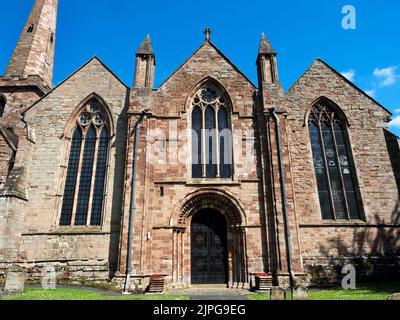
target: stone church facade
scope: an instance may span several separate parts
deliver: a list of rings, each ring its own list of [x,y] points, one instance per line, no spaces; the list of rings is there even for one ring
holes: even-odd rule
[[[171,286],[186,286],[196,284],[226,284],[232,287],[247,287],[254,283],[254,274],[271,272],[277,285],[310,280],[330,281],[345,264],[354,264],[361,274],[383,274],[395,271],[399,263],[399,147],[397,138],[387,130],[391,113],[319,58],[285,94],[279,80],[277,53],[263,34],[257,58],[258,85],[253,84],[211,41],[211,31],[206,29],[204,42],[159,88],[154,88],[156,57],[148,36],[137,51],[133,87],[127,86],[96,56],[53,89],[52,84],[58,0],[37,0],[0,83],[0,274],[15,264],[25,267],[34,278],[44,266],[55,266],[60,279],[114,280],[128,288],[135,283],[146,285],[153,274],[163,275]]]

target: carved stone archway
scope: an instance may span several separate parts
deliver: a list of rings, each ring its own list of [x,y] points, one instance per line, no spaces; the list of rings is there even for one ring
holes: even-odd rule
[[[191,271],[190,252],[191,254],[190,231],[191,221],[194,215],[200,211],[209,209],[217,211],[223,215],[227,221],[228,228],[227,233],[228,237],[228,268],[229,280],[227,284],[230,287],[244,287],[248,282],[248,276],[246,256],[246,231],[244,227],[246,221],[246,217],[243,209],[239,201],[233,196],[221,190],[205,189],[190,194],[183,198],[175,209],[171,216],[170,223],[174,231],[173,236],[173,253],[172,262],[173,268],[172,283],[179,287],[189,285],[191,281]]]
[[[180,211],[179,217],[177,222],[179,227],[186,227],[188,218],[192,216],[200,210],[208,208],[217,210],[224,214],[231,226],[238,226],[242,225],[242,221],[241,208],[236,204],[229,198],[224,194],[211,191],[205,191],[197,194],[190,198],[183,206]]]

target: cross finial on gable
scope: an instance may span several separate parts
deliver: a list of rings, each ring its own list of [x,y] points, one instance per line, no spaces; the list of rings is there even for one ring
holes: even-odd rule
[[[206,37],[205,39],[206,41],[210,41],[211,37],[212,30],[210,29],[212,28],[207,28],[203,31]]]

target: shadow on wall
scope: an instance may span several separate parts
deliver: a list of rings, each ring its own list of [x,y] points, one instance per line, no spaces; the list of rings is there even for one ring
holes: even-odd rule
[[[319,249],[321,258],[316,261],[313,266],[308,265],[307,270],[311,274],[313,283],[318,285],[338,282],[343,276],[341,272],[344,265],[351,264],[356,267],[358,279],[369,278],[388,278],[392,279],[400,277],[400,197],[389,221],[382,218],[379,214],[374,214],[374,226],[360,227],[354,229],[352,242],[345,242],[341,234],[330,240],[327,245],[320,245]],[[387,147],[396,181],[398,191],[398,195],[400,195],[400,150],[398,138],[387,130],[384,131]]]
[[[255,151],[256,159],[256,170],[257,176],[262,182],[266,170],[267,172],[267,165],[262,161],[267,161],[262,156],[262,151],[261,144],[265,142],[266,136],[265,130],[262,125],[262,120],[256,119],[252,121],[255,132],[255,138],[253,147]],[[262,225],[270,225],[267,221],[268,217],[273,216],[273,214],[267,214],[266,210],[272,213],[272,209],[268,206],[272,203],[270,198],[272,194],[271,190],[265,189],[269,187],[263,183],[258,183],[258,198],[260,217]],[[273,254],[269,246],[273,239],[268,238],[269,235],[265,227],[261,229],[262,244],[261,246],[262,252],[263,270],[258,271],[271,272],[276,270],[272,270]],[[253,113],[257,114],[261,112],[257,109],[258,104],[255,96],[254,97]],[[248,266],[246,266],[246,270],[248,270]]]
[[[400,147],[398,137],[387,130],[384,130],[385,137],[386,141],[387,149],[390,157],[391,163],[395,177],[397,186],[400,195]]]
[[[380,279],[400,277],[400,230],[399,226],[400,222],[400,215],[397,209],[393,214],[389,226],[384,227],[389,223],[375,214],[375,222],[374,226],[364,227],[359,227],[354,230],[351,242],[346,242],[340,234],[327,242],[329,244],[320,245],[319,250],[321,258],[312,265],[307,266],[307,271],[312,275],[312,283],[318,285],[338,282],[343,278],[342,269],[344,265],[350,264],[355,266],[358,280],[367,278],[374,279],[378,278]]]

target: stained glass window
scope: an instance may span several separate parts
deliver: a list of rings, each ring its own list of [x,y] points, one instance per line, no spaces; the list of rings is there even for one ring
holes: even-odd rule
[[[309,118],[309,128],[313,157],[322,216],[324,220],[362,220],[360,200],[358,194],[355,171],[351,156],[349,144],[346,134],[346,122],[340,117],[335,107],[324,101],[319,101],[312,109]]]
[[[193,178],[202,178],[202,156],[201,152],[202,146],[202,136],[201,132],[202,124],[202,112],[199,107],[195,107],[192,113],[192,174]]]
[[[85,144],[82,163],[81,170],[78,196],[76,213],[75,220],[75,225],[87,225],[87,219],[91,187],[93,168],[95,151],[96,141],[96,130],[92,125],[88,130],[85,140]]]
[[[215,116],[215,111],[213,107],[207,106],[205,113],[205,121],[206,153],[205,151],[206,157],[206,178],[217,178],[217,163],[216,158],[217,154],[216,149],[215,133],[216,135]]]
[[[109,142],[109,131],[107,127],[108,118],[100,102],[93,98],[85,107],[78,116],[76,121],[77,125],[74,131],[71,144],[62,205],[60,223],[61,226],[87,226],[85,225],[97,226],[101,225],[104,202],[105,184],[106,180]]]
[[[209,178],[213,179],[220,178],[232,178],[232,134],[230,129],[228,109],[226,106],[226,100],[221,92],[217,89],[211,86],[205,86],[198,91],[193,100],[192,123],[192,178]]]
[[[66,226],[71,224],[71,221],[73,208],[75,193],[80,156],[82,140],[82,129],[78,126],[75,130],[72,139],[70,152],[67,173],[64,191],[63,203],[62,208],[60,225]]]
[[[96,173],[94,189],[93,194],[93,199],[91,221],[91,225],[101,225],[101,215],[103,207],[104,199],[104,194],[106,174],[106,170],[108,155],[108,147],[109,141],[108,136],[108,132],[107,128],[104,128],[101,133],[99,141],[97,158]]]
[[[228,115],[226,108],[223,106],[221,106],[218,111],[218,129],[219,139],[220,155],[219,153],[220,159],[219,165],[220,167],[220,178],[227,178],[231,177],[232,156],[232,152],[231,148],[232,144],[231,131],[229,130]]]

